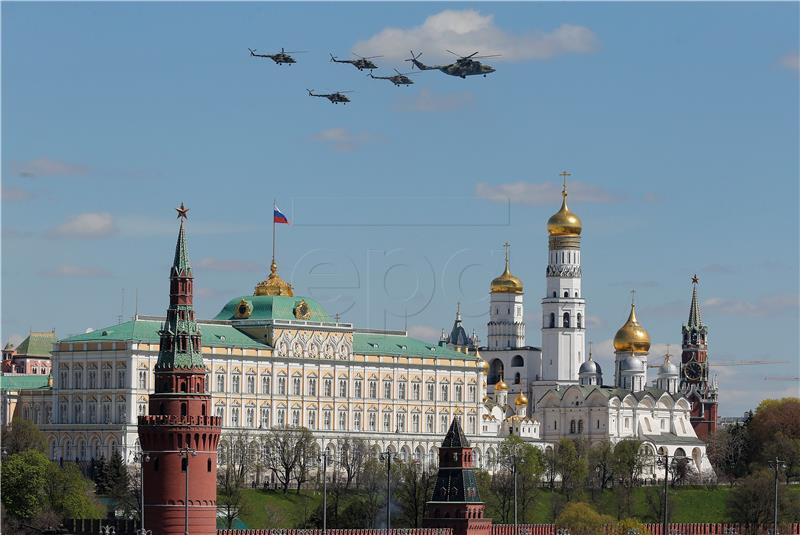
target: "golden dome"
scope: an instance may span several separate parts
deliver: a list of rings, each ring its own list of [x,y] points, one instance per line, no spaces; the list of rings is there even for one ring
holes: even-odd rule
[[[506,243],[505,267],[503,273],[499,276],[492,280],[490,287],[490,293],[509,293],[522,294],[524,288],[521,279],[510,273],[509,252],[509,245]]]
[[[516,407],[527,405],[528,403],[528,399],[523,392],[520,392],[516,397],[514,402]]]
[[[616,351],[623,352],[648,353],[650,346],[650,338],[648,333],[644,327],[638,322],[635,312],[635,304],[632,303],[630,314],[625,324],[616,333],[613,344]]]
[[[482,372],[484,375],[488,375],[489,369],[490,367],[487,361],[483,360],[482,359],[482,363],[480,365]]]
[[[582,224],[580,219],[575,213],[570,211],[566,203],[567,193],[565,182],[562,192],[562,204],[560,210],[549,218],[547,225],[547,229],[550,236],[577,236],[581,234],[582,228]]]
[[[500,378],[493,388],[495,388],[495,392],[502,391],[508,391],[509,389],[508,385],[506,384],[502,378]]]
[[[254,295],[259,296],[293,296],[293,291],[292,286],[281,278],[277,272],[277,265],[274,259],[271,264],[270,273],[266,280],[260,282],[255,286]]]

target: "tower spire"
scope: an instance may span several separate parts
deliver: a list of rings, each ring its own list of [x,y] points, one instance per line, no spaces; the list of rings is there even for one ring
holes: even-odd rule
[[[200,331],[195,319],[193,307],[193,277],[186,244],[185,227],[189,209],[182,203],[177,209],[180,224],[173,262],[170,272],[170,301],[165,321],[160,332],[160,347],[156,369],[164,371],[180,368],[204,368],[201,350]],[[166,387],[167,383],[158,382],[157,388]]]
[[[699,277],[695,274],[692,279],[693,288],[688,323],[688,327],[700,327],[702,323],[699,304],[697,297],[697,286],[699,283]]]

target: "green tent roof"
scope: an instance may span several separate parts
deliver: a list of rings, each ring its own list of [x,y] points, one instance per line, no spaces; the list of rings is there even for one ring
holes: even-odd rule
[[[404,335],[355,332],[353,336],[353,350],[354,354],[401,356],[418,357],[451,358],[470,360],[476,360],[476,356],[472,354],[468,355],[454,350],[448,347],[418,340]]]
[[[151,343],[160,343],[160,338],[158,332],[161,328],[163,322],[158,320],[144,319],[137,319],[120,324],[63,339],[62,342],[132,341]],[[208,346],[219,347],[270,348],[266,345],[258,342],[230,325],[218,324],[213,324],[198,322],[201,332],[201,343]]]
[[[56,335],[54,331],[47,331],[43,332],[31,332],[27,338],[21,342],[15,351],[19,355],[35,356],[50,357],[53,345],[56,341]]]
[[[247,295],[231,299],[216,316],[214,320],[234,320],[238,319],[259,320],[297,320],[294,314],[295,308],[300,301],[305,301],[309,308],[310,314],[308,321],[321,322],[332,322],[331,318],[318,302],[311,298],[299,296],[263,296]],[[237,312],[242,300],[247,301],[252,308],[251,314],[246,318],[237,318]]]
[[[9,391],[28,390],[44,388],[48,387],[49,375],[15,374],[9,374],[5,375],[0,375],[0,390],[5,391]]]

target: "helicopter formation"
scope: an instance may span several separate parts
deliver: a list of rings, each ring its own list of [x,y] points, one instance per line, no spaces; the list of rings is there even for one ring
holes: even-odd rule
[[[411,57],[404,61],[411,62],[411,70],[417,69],[421,71],[437,70],[447,75],[464,79],[468,76],[485,76],[497,71],[492,67],[479,61],[486,58],[499,57],[498,54],[480,56],[478,51],[468,55],[462,56],[449,50],[446,51],[457,58],[453,63],[438,65],[427,65],[418,60],[423,53],[416,54],[410,50]],[[353,53],[354,59],[340,59],[331,53],[330,61],[334,63],[349,64],[360,71],[369,70],[367,76],[373,79],[390,81],[395,87],[413,85],[415,81],[408,77],[415,72],[402,73],[395,68],[394,70],[396,74],[387,76],[373,75],[372,71],[379,68],[372,60],[383,56],[363,56]],[[248,48],[251,56],[270,59],[279,66],[286,64],[290,66],[298,62],[291,54],[305,53],[307,51],[285,51],[283,47],[279,52],[272,54],[257,53],[257,50]],[[330,93],[315,93],[313,89],[307,89],[309,96],[325,98],[334,104],[346,104],[352,100],[345,94],[353,91],[338,91]]]

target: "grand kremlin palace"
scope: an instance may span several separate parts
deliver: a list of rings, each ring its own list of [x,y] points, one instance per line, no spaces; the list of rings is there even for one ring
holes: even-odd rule
[[[682,326],[685,363],[672,364],[667,356],[661,366],[648,365],[649,336],[637,317],[634,304],[614,340],[616,355],[613,384],[605,385],[599,364],[586,352],[585,297],[581,289],[580,218],[567,207],[566,182],[561,207],[547,224],[548,251],[540,347],[528,345],[523,317],[524,285],[511,271],[507,247],[504,270],[490,285],[490,316],[485,347],[473,336],[467,336],[458,313],[451,331],[436,342],[419,341],[403,331],[361,329],[330,316],[314,298],[294,295],[293,287],[279,276],[274,257],[268,278],[256,285],[253,295],[235,296],[211,320],[199,320],[202,353],[215,414],[223,419],[223,439],[246,428],[254,443],[273,427],[306,426],[335,458],[338,438],[359,436],[372,443],[375,449],[395,451],[403,458],[434,464],[438,447],[453,418],[458,416],[473,448],[476,466],[493,469],[500,441],[513,434],[545,450],[563,437],[615,442],[627,438],[638,438],[647,453],[664,452],[689,458],[691,470],[714,477],[700,436],[712,408],[716,408],[716,385],[708,381],[705,338],[707,330],[700,317],[695,284],[688,323]],[[53,387],[21,392],[15,416],[31,418],[48,436],[51,458],[84,461],[106,457],[118,449],[129,462],[138,448],[137,416],[147,414],[164,317],[137,315],[134,320],[56,341],[52,355]],[[656,478],[659,472],[650,466],[644,476]],[[655,380],[648,381],[648,368],[657,368]]]

